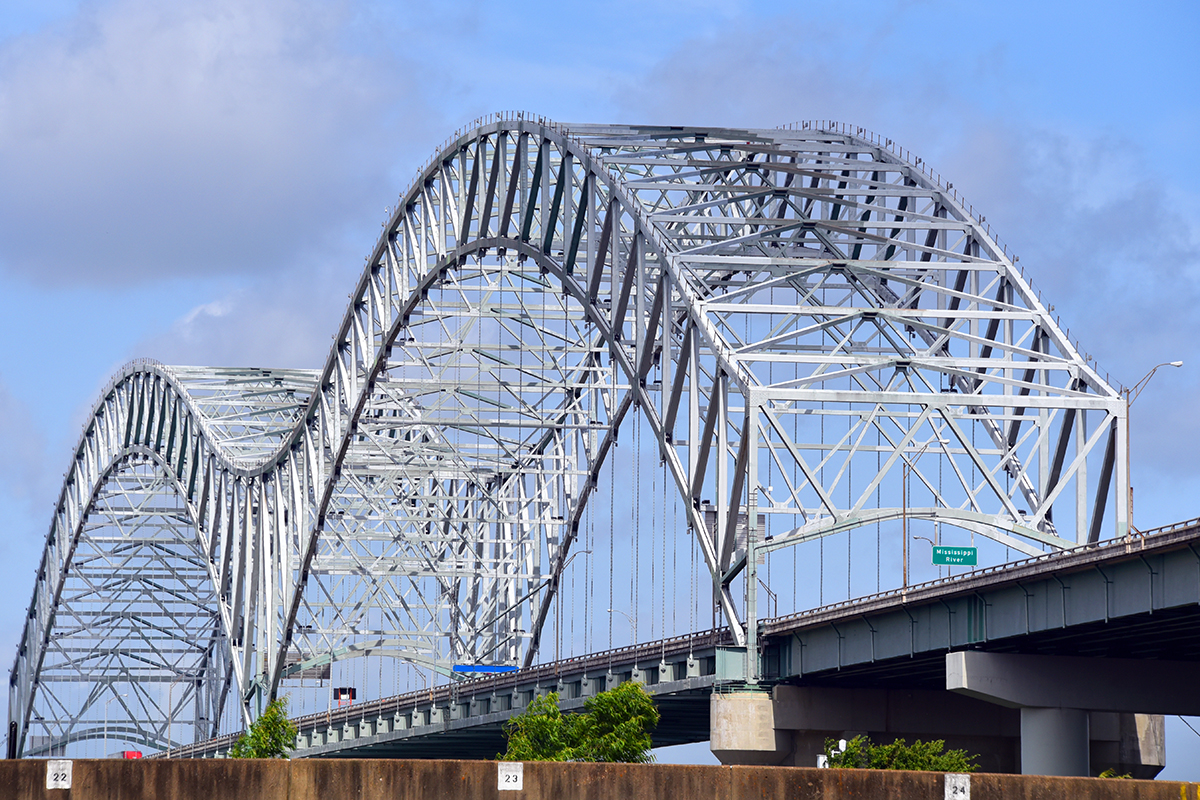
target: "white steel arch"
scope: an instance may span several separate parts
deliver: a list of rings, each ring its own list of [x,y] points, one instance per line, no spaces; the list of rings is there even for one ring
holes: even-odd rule
[[[206,681],[191,680],[198,730],[234,692],[247,720],[283,678],[331,659],[385,653],[444,669],[452,662],[530,664],[588,497],[630,411],[642,416],[653,432],[713,580],[717,602],[737,641],[754,650],[756,555],[904,515],[980,534],[1024,553],[1098,540],[1106,519],[1123,535],[1129,518],[1124,454],[1126,406],[1063,332],[982,220],[920,163],[887,140],[833,123],[792,126],[784,130],[565,125],[512,113],[483,120],[446,143],[401,198],[360,277],[325,368],[319,372],[174,368],[143,362],[122,371],[101,399],[83,436],[57,508],[12,679],[9,734],[26,749],[80,540],[119,469],[137,462],[154,496],[177,497],[177,563],[204,566],[216,635]],[[93,698],[74,710],[75,733],[42,725],[46,749],[59,737],[94,735]]]

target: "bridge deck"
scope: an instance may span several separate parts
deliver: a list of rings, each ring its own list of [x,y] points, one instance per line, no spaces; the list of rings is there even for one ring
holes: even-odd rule
[[[1200,520],[1193,520],[1120,541],[1086,546],[766,621],[762,625],[764,662],[770,681],[818,685],[944,688],[946,651],[971,648],[997,652],[1200,661]],[[556,662],[515,673],[493,675],[299,718],[300,740],[296,757],[492,757],[504,747],[502,725],[540,694],[558,690],[564,710],[581,709],[587,697],[627,679],[641,680],[657,701],[663,717],[654,739],[657,746],[707,740],[709,733],[709,695],[725,676],[717,675],[716,650],[731,643],[726,631],[707,631]],[[230,735],[165,752],[166,757],[210,757],[226,752],[237,736]]]
[[[1200,520],[1193,520],[1125,540],[1077,548],[957,577],[768,621],[763,625],[768,675],[811,685],[884,685],[912,688],[944,688],[944,654],[951,650],[968,649],[1030,654],[1200,661]]]

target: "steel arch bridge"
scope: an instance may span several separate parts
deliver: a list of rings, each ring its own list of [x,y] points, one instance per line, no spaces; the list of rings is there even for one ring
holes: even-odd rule
[[[144,360],[127,365],[102,393],[75,451],[52,521],[10,682],[10,753],[36,756],[103,735],[159,748],[216,735],[223,716],[245,724],[286,681],[354,657],[391,658],[444,673],[454,664],[529,665],[539,659],[543,630],[588,507],[624,422],[652,431],[656,458],[686,513],[686,533],[706,565],[714,603],[734,640],[754,652],[758,626],[756,565],[775,551],[895,520],[927,520],[1032,554],[1128,532],[1126,402],[1072,343],[980,217],[920,159],[859,127],[809,122],[772,130],[561,124],[519,113],[484,118],[446,142],[395,206],[356,286],[321,371],[171,367]]]

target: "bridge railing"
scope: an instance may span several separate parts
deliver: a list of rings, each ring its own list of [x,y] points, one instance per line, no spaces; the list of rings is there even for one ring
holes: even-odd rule
[[[1036,556],[969,571],[900,588],[857,597],[786,615],[761,620],[762,625],[774,625],[821,617],[844,609],[916,594],[924,594],[937,589],[966,581],[979,579],[1032,566],[1071,558],[1082,554],[1123,547],[1131,549],[1136,541],[1143,550],[1149,539],[1200,528],[1200,517],[1144,531],[1137,530],[1126,536],[1093,543],[1083,544],[1073,548],[1053,551]]]
[[[490,692],[499,694],[532,684],[538,686],[555,686],[560,676],[594,672],[617,665],[624,666],[654,659],[677,657],[694,649],[714,647],[728,644],[733,640],[727,628],[716,628],[607,650],[538,665],[532,668],[509,673],[490,674],[356,704],[352,706],[297,717],[292,720],[301,731],[338,725],[350,720],[386,716],[410,711],[425,706],[457,702],[462,695],[472,696]],[[155,754],[150,758],[187,758],[229,749],[241,734],[240,731]]]

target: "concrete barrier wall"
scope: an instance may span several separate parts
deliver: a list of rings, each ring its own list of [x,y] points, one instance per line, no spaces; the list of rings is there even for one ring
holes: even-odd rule
[[[478,761],[338,760],[276,761],[186,760],[73,760],[70,789],[47,789],[47,760],[0,760],[0,797],[16,800],[251,800],[415,800],[435,797],[447,800],[608,800],[615,797],[630,800],[762,800],[769,797],[793,800],[843,800],[873,798],[896,800],[941,800],[947,796],[944,776],[936,773],[836,770],[779,767],[575,764],[530,763],[523,765],[523,790],[499,791],[497,762]],[[1060,800],[1064,798],[1106,800],[1200,800],[1200,785],[1171,782],[981,774],[970,777],[970,800]]]

